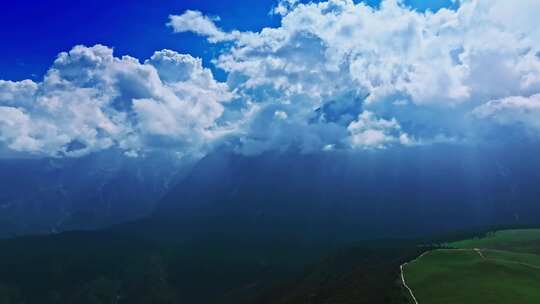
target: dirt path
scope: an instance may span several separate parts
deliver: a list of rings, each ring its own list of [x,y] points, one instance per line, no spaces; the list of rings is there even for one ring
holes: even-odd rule
[[[477,253],[479,254],[479,255],[482,259],[486,259],[486,258],[482,252],[481,249],[477,248],[472,249]]]
[[[405,280],[404,273],[404,267],[408,265],[409,263],[413,263],[415,262],[424,256],[430,253],[432,251],[426,251],[412,261],[401,264],[400,267],[401,280],[404,287],[408,290],[409,294],[413,300],[415,304],[419,304],[412,290],[407,284]]]
[[[415,262],[424,256],[436,250],[453,251],[473,251],[477,253],[483,260],[492,261],[498,261],[500,262],[516,264],[537,269],[540,269],[540,266],[522,262],[501,259],[491,258],[486,257],[482,251],[483,250],[491,250],[489,249],[485,249],[475,248],[471,249],[461,248],[456,248],[454,249],[436,249],[431,251],[427,251],[423,253],[415,259],[409,262],[401,264],[400,266],[401,280],[404,287],[407,289],[410,296],[413,300],[415,304],[419,304],[419,303],[412,290],[406,282],[404,273],[404,269],[409,263],[413,263]],[[492,251],[497,251],[496,249]]]
[[[506,252],[504,251],[487,249],[483,249],[476,248],[472,249],[479,254],[482,259],[507,263],[515,264],[524,266],[537,269],[540,269],[540,266],[523,262],[508,260],[505,259],[491,258],[486,257],[483,253],[482,250],[489,251],[493,251]],[[513,252],[508,252],[511,253]]]
[[[512,261],[501,259],[496,259],[492,258],[488,260],[503,262],[504,263],[509,263],[516,264],[532,268],[536,269],[540,269],[540,266],[535,265],[522,262]]]
[[[407,289],[409,293],[415,304],[419,304],[412,290],[407,284],[405,280],[404,275],[403,267],[407,265],[409,263],[405,263],[401,265],[400,266],[401,278],[403,286]]]
[[[471,249],[461,248],[457,248],[453,249],[447,248],[449,249],[436,249],[431,251],[427,251],[423,253],[415,259],[409,262],[404,263],[400,266],[400,270],[401,280],[403,285],[407,290],[410,296],[413,300],[415,304],[419,304],[419,303],[412,290],[406,282],[404,272],[404,267],[411,263],[415,262],[424,256],[436,250],[453,251],[457,251],[461,252],[466,251],[474,251],[479,255],[481,259],[486,260],[497,261],[507,263],[511,263],[529,267],[537,269],[540,269],[540,266],[535,265],[522,262],[513,261],[501,259],[491,258],[486,257],[482,251],[483,250],[490,250],[486,249],[475,248]]]

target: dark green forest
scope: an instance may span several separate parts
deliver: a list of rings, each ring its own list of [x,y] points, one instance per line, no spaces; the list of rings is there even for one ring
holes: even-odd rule
[[[136,237],[109,232],[71,232],[50,236],[17,238],[0,242],[0,304],[109,303],[172,303],[335,303],[407,303],[408,299],[398,279],[399,265],[419,254],[424,249],[416,246],[415,242],[395,240],[360,242],[346,248],[330,250],[319,248],[300,247],[290,243],[276,241],[265,245],[252,240],[236,241],[214,240],[179,243],[163,240],[151,240],[147,237]]]

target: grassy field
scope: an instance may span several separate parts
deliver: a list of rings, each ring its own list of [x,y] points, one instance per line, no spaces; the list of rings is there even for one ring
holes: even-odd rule
[[[449,247],[458,248],[472,248],[495,249],[516,252],[525,253],[540,254],[540,229],[521,229],[517,230],[506,230],[489,233],[486,237],[480,238],[476,238],[455,242],[448,244]]]
[[[462,304],[503,303],[507,304],[518,303],[522,304],[533,303],[540,303],[540,255],[534,254],[540,252],[540,230],[508,230],[488,234],[485,238],[479,238],[461,241],[448,244],[453,249],[440,249],[429,252],[408,264],[404,268],[404,276],[408,285],[412,290],[419,303],[442,304]]]

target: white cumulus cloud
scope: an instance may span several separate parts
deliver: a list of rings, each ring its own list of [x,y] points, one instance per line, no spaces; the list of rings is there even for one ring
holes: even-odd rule
[[[462,0],[456,10],[442,9],[435,12],[417,12],[398,0],[385,0],[376,8],[350,0],[332,0],[306,3],[290,0],[277,2],[272,12],[281,18],[280,26],[263,28],[256,32],[227,31],[218,26],[219,18],[206,16],[201,12],[189,10],[179,15],[170,15],[168,26],[178,33],[192,32],[223,47],[213,63],[227,74],[227,83],[218,82],[198,58],[168,50],[159,51],[143,62],[129,56],[115,57],[112,49],[99,45],[92,47],[77,46],[59,56],[41,81],[0,81],[0,141],[12,150],[54,155],[79,155],[116,146],[134,156],[153,149],[175,149],[184,153],[199,153],[223,143],[242,153],[251,154],[271,150],[296,149],[305,152],[344,149],[364,149],[446,142],[462,143],[475,140],[484,133],[471,129],[480,124],[485,128],[521,125],[540,135],[538,108],[540,89],[540,24],[538,20],[538,1]]]
[[[476,108],[472,113],[479,118],[489,120],[501,125],[515,125],[517,124],[531,130],[540,135],[540,94],[536,94],[528,97],[520,96],[513,96],[488,102]]]
[[[347,128],[350,133],[350,142],[353,147],[368,148],[383,148],[390,144],[397,143],[405,144],[407,145],[412,144],[412,142],[408,135],[401,130],[401,127],[395,119],[389,120],[379,119],[375,118],[373,112],[365,111],[359,115],[358,120],[352,122]]]
[[[257,33],[219,30],[223,39],[215,39],[215,34],[205,34],[198,29],[197,22],[182,28],[208,37],[211,42],[233,41],[216,60],[216,65],[228,73],[228,83],[243,100],[246,108],[250,108],[259,114],[249,116],[244,122],[246,132],[242,141],[252,147],[258,142],[261,149],[272,149],[274,143],[281,147],[287,142],[309,150],[323,150],[328,146],[344,149],[346,141],[356,147],[386,147],[390,145],[439,142],[441,138],[450,138],[455,142],[472,139],[459,137],[475,136],[476,132],[466,132],[479,116],[469,114],[471,110],[493,100],[514,96],[528,96],[540,92],[540,41],[537,37],[539,25],[535,9],[538,1],[524,0],[517,3],[500,0],[491,1],[469,0],[461,1],[457,10],[441,9],[436,12],[417,12],[397,0],[384,0],[378,9],[348,0],[329,0],[324,2],[302,4],[297,1],[280,1],[272,12],[282,16],[281,26],[264,28]],[[277,111],[288,113],[286,121],[267,114]],[[374,128],[364,127],[368,121],[391,126]],[[258,124],[268,123],[271,118],[272,128],[258,128]],[[297,132],[284,133],[275,130],[290,130],[293,125]],[[207,19],[216,29],[215,20]],[[197,13],[199,19],[205,16],[201,13]]]
[[[77,46],[70,51],[60,54],[41,82],[37,83],[27,80],[19,82],[0,82],[0,139],[13,150],[56,156],[69,155],[76,156],[113,147],[119,148],[134,156],[137,151],[167,148],[197,151],[207,144],[206,137],[212,137],[212,129],[218,128],[216,121],[223,113],[223,104],[231,98],[227,85],[216,81],[209,70],[203,67],[200,59],[166,50],[157,52],[143,64],[136,59],[128,56],[118,58],[113,55],[113,50],[105,46],[97,45],[93,47]]]

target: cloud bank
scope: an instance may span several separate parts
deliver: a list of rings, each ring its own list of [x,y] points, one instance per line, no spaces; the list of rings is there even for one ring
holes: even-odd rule
[[[112,49],[100,45],[92,47],[77,46],[69,52],[60,54],[40,83],[27,80],[19,82],[0,81],[0,141],[13,150],[56,156],[61,155],[75,156],[114,147],[134,156],[158,149],[171,149],[183,154],[203,154],[217,145],[228,145],[240,153],[254,154],[270,150],[296,149],[306,152],[340,149],[376,149],[450,141],[458,143],[480,141],[486,138],[506,139],[492,134],[506,127],[518,128],[532,140],[540,139],[540,24],[536,15],[540,8],[539,1],[462,1],[456,10],[442,9],[436,12],[419,13],[396,0],[384,0],[377,9],[349,0],[335,0],[306,4],[288,0],[279,2],[272,12],[282,18],[280,27],[262,29],[258,32],[225,31],[218,26],[219,18],[211,18],[198,11],[187,11],[179,15],[171,15],[168,25],[175,33],[192,32],[222,46],[222,53],[212,62],[229,75],[224,83],[215,80],[210,70],[203,67],[202,60],[168,50],[159,51],[143,63],[132,57],[114,57]]]
[[[0,81],[0,140],[13,150],[53,156],[77,156],[113,147],[121,148],[130,156],[154,149],[173,148],[181,152],[197,153],[212,139],[215,122],[224,112],[223,104],[233,97],[225,84],[217,82],[208,69],[203,68],[201,60],[168,50],[159,51],[143,63],[134,58],[126,56],[119,58],[113,56],[113,50],[104,46],[97,45],[93,47],[76,46],[69,52],[60,54],[41,82],[37,83],[27,80],[20,82]]]

